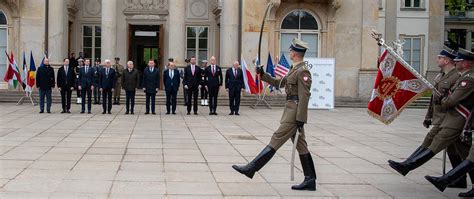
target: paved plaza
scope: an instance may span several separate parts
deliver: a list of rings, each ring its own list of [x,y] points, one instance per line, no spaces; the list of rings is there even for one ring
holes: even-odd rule
[[[303,177],[300,164],[297,158],[296,180],[291,182],[289,163],[292,145],[288,143],[280,149],[272,160],[251,180],[236,172],[230,167],[234,164],[244,164],[251,160],[268,142],[272,134],[278,127],[283,108],[265,109],[242,108],[240,116],[228,116],[228,107],[218,107],[219,116],[208,116],[208,107],[200,107],[199,115],[186,115],[183,105],[178,107],[177,115],[164,115],[165,106],[160,106],[157,115],[144,115],[144,106],[136,106],[136,115],[124,115],[124,106],[114,106],[111,115],[102,115],[100,106],[93,106],[93,114],[79,114],[79,106],[73,105],[73,114],[59,114],[60,104],[54,104],[52,114],[38,114],[38,108],[30,105],[0,104],[0,198],[115,198],[263,198],[456,198],[461,189],[448,189],[443,193],[439,192],[422,177],[427,174],[440,175],[442,165],[441,154],[405,177],[396,173],[387,165],[387,160],[407,157],[421,142],[427,130],[421,126],[426,110],[414,109],[405,110],[393,124],[387,126],[368,116],[365,109],[341,108],[332,111],[320,110],[309,111],[309,124],[305,125],[309,149],[313,155],[318,176],[316,192],[290,190],[291,185],[302,181]]]

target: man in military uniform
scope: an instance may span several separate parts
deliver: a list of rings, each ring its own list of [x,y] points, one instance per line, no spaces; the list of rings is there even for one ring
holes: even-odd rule
[[[441,69],[440,73],[434,78],[434,85],[437,90],[444,95],[448,95],[449,90],[455,83],[460,76],[458,71],[455,69],[455,65],[453,60],[456,56],[456,51],[446,46],[444,46],[437,59],[438,65]],[[435,136],[441,130],[440,126],[446,114],[446,110],[442,110],[439,102],[442,96],[438,96],[433,94],[430,101],[430,105],[423,124],[427,128],[433,126],[425,137],[423,142],[407,159],[411,159],[424,149],[428,148],[431,144]],[[447,153],[453,168],[461,163],[462,159],[457,153],[455,145],[458,144],[464,145],[465,144],[459,141],[447,147]],[[455,183],[454,183],[449,187],[458,188],[467,188],[466,176]],[[399,164],[401,163],[389,160],[389,165]],[[468,146],[464,148],[470,148]]]
[[[449,92],[449,96],[444,96],[439,102],[441,110],[447,110],[444,120],[441,122],[440,126],[441,130],[434,136],[433,140],[428,148],[421,149],[419,153],[403,162],[390,162],[390,166],[402,175],[405,175],[412,170],[417,168],[425,163],[442,150],[454,143],[459,142],[461,133],[464,127],[468,115],[474,104],[473,84],[474,82],[473,76],[474,54],[464,49],[459,49],[458,55],[455,60],[456,62],[456,69],[461,73],[461,77],[456,82]],[[469,148],[465,149],[468,145],[455,144],[456,148],[461,157],[467,157]],[[458,166],[459,168],[465,161]]]
[[[233,165],[234,169],[250,178],[266,164],[273,156],[276,152],[285,142],[291,138],[293,142],[297,142],[297,150],[299,154],[305,178],[301,184],[292,186],[293,190],[316,190],[316,174],[313,161],[306,142],[303,127],[307,120],[308,102],[311,94],[310,92],[312,80],[311,74],[309,70],[305,65],[304,60],[304,55],[308,47],[307,43],[295,38],[290,47],[290,58],[293,62],[293,66],[285,78],[274,78],[264,71],[262,67],[257,67],[257,73],[261,75],[261,79],[277,88],[284,87],[287,95],[287,100],[285,106],[284,112],[281,119],[279,128],[273,135],[270,142],[260,153],[257,157],[246,165],[242,166]],[[300,133],[299,139],[295,141],[294,138],[299,129]]]
[[[119,62],[120,62],[120,58],[119,57],[115,57],[115,63],[113,67],[114,71],[115,69],[116,75],[117,81],[116,81],[113,95],[114,97],[114,105],[120,105],[121,86],[121,80],[124,68]]]
[[[441,103],[442,108],[448,108],[452,114],[457,114],[458,119],[451,121],[452,125],[467,127],[467,129],[473,129],[472,111],[474,106],[474,54],[464,49],[460,49],[457,57],[455,60],[457,69],[461,74],[461,76],[456,83],[452,90],[452,94],[448,97],[443,99]],[[474,166],[474,149],[471,145],[470,151],[466,159],[455,168],[450,171],[446,174],[440,177],[425,176],[425,178],[438,188],[442,192],[450,184],[463,176],[468,172],[473,170]],[[459,194],[460,197],[474,197],[474,188],[468,192]],[[461,136],[468,139],[471,143],[472,133],[466,133],[462,132]]]

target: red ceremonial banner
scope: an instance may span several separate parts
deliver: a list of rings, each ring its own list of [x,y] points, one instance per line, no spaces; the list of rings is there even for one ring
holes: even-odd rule
[[[392,55],[386,50],[385,50],[379,60],[378,72],[370,100],[368,104],[368,114],[388,125],[401,113],[403,109],[413,101],[420,97],[429,87],[421,80],[416,77],[411,71],[406,68]]]

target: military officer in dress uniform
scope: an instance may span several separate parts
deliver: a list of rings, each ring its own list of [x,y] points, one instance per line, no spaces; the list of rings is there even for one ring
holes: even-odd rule
[[[465,123],[461,124],[460,121],[453,121],[453,124],[462,125],[467,130],[473,130],[473,122],[472,118],[474,103],[474,54],[466,50],[462,49],[458,52],[458,57],[455,59],[457,68],[461,74],[461,76],[452,90],[453,90],[452,95],[442,100],[441,105],[445,108],[454,108],[459,117],[465,119]],[[456,167],[443,176],[439,177],[425,176],[425,178],[438,188],[440,191],[444,191],[445,188],[463,176],[468,172],[471,172],[474,167],[474,149],[471,145],[470,151],[467,158]],[[458,194],[461,197],[474,197],[474,188],[467,192]],[[466,134],[463,132],[461,136],[468,139],[471,143],[472,135],[472,131]]]
[[[280,127],[273,135],[270,142],[260,153],[257,157],[246,165],[242,166],[233,165],[234,169],[250,178],[266,164],[273,156],[276,152],[285,142],[291,138],[294,143],[294,138],[299,128],[301,134],[297,141],[297,147],[305,178],[301,184],[292,186],[293,190],[316,190],[316,174],[313,161],[306,142],[303,127],[307,120],[308,102],[311,94],[310,92],[312,80],[311,73],[303,61],[305,52],[308,48],[307,43],[295,38],[290,47],[290,58],[293,62],[293,66],[285,78],[274,78],[264,71],[262,67],[257,67],[257,73],[261,75],[261,79],[277,88],[284,87],[287,95],[287,100],[285,106],[284,112],[280,121]]]
[[[459,49],[456,59],[456,68],[461,76],[450,90],[449,96],[445,96],[439,101],[441,110],[447,110],[446,115],[440,126],[441,130],[435,135],[429,147],[421,150],[418,154],[407,160],[401,163],[391,162],[389,165],[402,175],[406,175],[408,172],[417,168],[425,163],[442,150],[450,145],[459,141],[466,122],[474,104],[474,70],[474,54],[471,52],[463,49]],[[447,174],[445,178],[453,178],[457,179],[457,175],[461,171],[457,171],[456,168],[463,168],[472,164],[474,160],[474,155],[473,157],[469,157],[453,170]],[[461,157],[467,157],[469,149],[465,149],[466,145],[460,145],[456,144],[456,149]],[[465,174],[471,169],[461,173]]]
[[[455,69],[455,65],[453,60],[456,56],[457,52],[447,46],[444,46],[437,59],[438,65],[441,69],[440,73],[434,78],[434,85],[437,90],[444,95],[447,96],[451,87],[453,87],[460,76],[458,71]],[[430,101],[430,105],[423,124],[427,128],[433,126],[425,137],[423,143],[406,159],[409,159],[416,155],[422,150],[428,148],[431,144],[435,136],[441,130],[440,126],[446,114],[446,110],[442,110],[439,102],[442,96],[438,96],[433,94]],[[459,140],[459,141],[447,147],[447,153],[453,168],[462,162],[462,158],[458,154],[456,150],[456,144],[466,145],[465,144]],[[467,188],[466,176],[458,181],[457,181],[449,186],[453,188]],[[399,163],[392,160],[389,160],[390,165],[397,164]],[[468,144],[465,148],[470,148]]]
[[[124,69],[124,67],[118,62],[120,62],[120,58],[119,57],[115,57],[115,63],[113,67],[114,71],[115,69],[116,75],[117,81],[116,81],[114,90],[113,94],[114,98],[114,105],[120,105],[120,101],[121,89],[122,88],[121,83],[122,82],[121,80]]]

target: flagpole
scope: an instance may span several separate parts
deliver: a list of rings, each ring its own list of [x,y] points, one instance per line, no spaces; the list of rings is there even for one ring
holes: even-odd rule
[[[398,62],[408,70],[416,77],[419,79],[432,90],[434,94],[438,96],[442,96],[442,94],[427,80],[420,74],[397,53],[395,52],[393,48],[387,45],[381,35],[374,30],[370,34],[370,36],[376,40],[380,46],[384,47]]]

